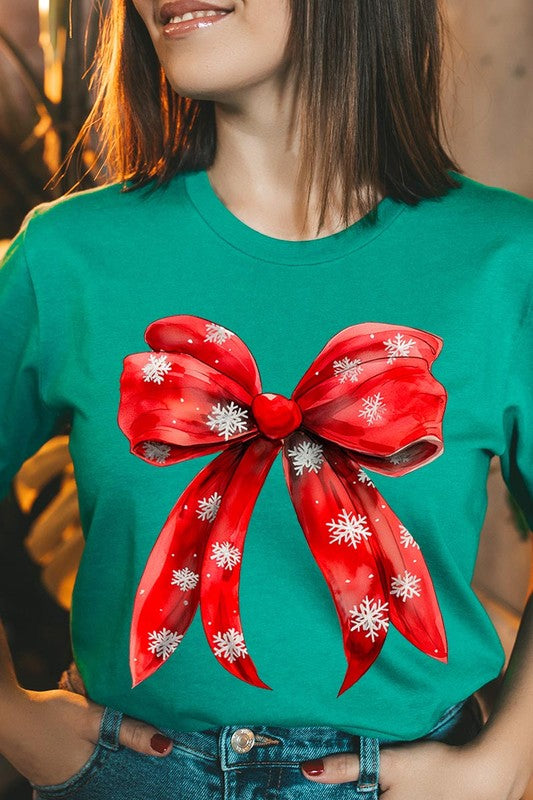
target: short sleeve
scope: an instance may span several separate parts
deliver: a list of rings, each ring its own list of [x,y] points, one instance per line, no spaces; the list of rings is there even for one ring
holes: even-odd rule
[[[528,306],[514,344],[507,389],[507,399],[504,412],[505,451],[500,455],[501,469],[504,480],[510,492],[523,512],[529,526],[533,531],[533,304],[530,296]]]
[[[36,299],[25,255],[25,240],[28,216],[22,228],[11,244],[0,264],[0,338],[2,354],[0,373],[0,499],[7,494],[12,479],[24,461],[36,452],[53,434],[58,423],[58,415],[47,406],[41,396],[39,317]]]

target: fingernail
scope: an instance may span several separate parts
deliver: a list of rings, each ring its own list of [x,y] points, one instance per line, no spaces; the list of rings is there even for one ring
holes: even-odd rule
[[[301,765],[302,769],[309,775],[319,775],[324,771],[324,767],[322,759],[310,760],[312,761],[303,762]]]
[[[159,733],[155,733],[151,738],[151,746],[156,752],[163,753],[172,744],[172,740],[165,736]]]

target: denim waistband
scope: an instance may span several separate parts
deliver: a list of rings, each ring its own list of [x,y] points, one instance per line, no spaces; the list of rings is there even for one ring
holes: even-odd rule
[[[248,728],[234,725],[202,730],[197,732],[186,732],[160,727],[158,729],[173,739],[173,747],[208,762],[212,761],[217,770],[236,775],[246,767],[288,767],[293,769],[302,762],[326,756],[343,750],[358,753],[360,761],[360,770],[355,786],[354,800],[373,800],[378,797],[378,785],[380,758],[378,738],[357,736],[326,726],[283,727],[258,725]],[[99,745],[114,751],[119,749],[119,734],[123,713],[106,705],[100,726]]]
[[[230,725],[196,731],[182,731],[158,726],[158,730],[173,740],[174,745],[188,751],[213,759],[220,758],[223,764],[230,766],[236,766],[252,762],[263,763],[273,763],[287,761],[304,760],[325,755],[341,750],[358,752],[368,739],[372,739],[380,744],[393,742],[398,740],[384,737],[359,736],[330,726],[300,726],[286,727],[242,722],[238,725]],[[459,714],[465,705],[471,698],[469,697],[450,706],[441,716],[433,728],[428,732],[428,736]],[[239,736],[250,749],[246,752],[239,752]]]
[[[173,741],[174,746],[209,759],[219,759],[226,768],[253,763],[274,763],[288,761],[307,760],[343,750],[357,752],[366,747],[369,742],[383,744],[398,741],[385,737],[360,736],[329,726],[299,726],[285,727],[263,724],[248,723],[244,720],[238,724],[208,728],[197,731],[184,731],[157,725],[158,730]],[[474,696],[470,696],[446,708],[434,727],[425,735],[429,736],[456,716]],[[74,664],[61,677],[59,687],[87,695],[82,682],[76,685],[77,670]],[[123,713],[119,710],[114,710],[116,717],[113,727],[117,735]],[[250,748],[245,752],[240,752],[243,745]]]
[[[259,724],[245,724],[187,732],[157,726],[159,730],[173,740],[174,745],[187,751],[213,759],[220,759],[223,765],[235,767],[252,762],[263,763],[304,760],[310,758],[310,752],[316,757],[341,749],[358,751],[361,737],[326,726],[312,726],[284,727]],[[246,753],[238,751],[245,746],[252,745]]]

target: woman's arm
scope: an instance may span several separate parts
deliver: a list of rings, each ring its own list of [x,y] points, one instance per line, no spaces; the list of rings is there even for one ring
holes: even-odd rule
[[[514,766],[515,780],[518,794],[508,796],[520,798],[528,783],[533,772],[533,592],[529,597],[525,608],[509,664],[488,721],[476,740],[479,746],[494,758],[497,763],[504,759]]]
[[[386,748],[381,751],[380,786],[387,800],[457,800],[520,800],[533,772],[533,594],[531,594],[525,608],[512,654],[494,706],[489,719],[477,737],[465,746],[451,746],[433,740]],[[310,780],[322,783],[339,783],[357,780],[359,775],[358,757],[354,754],[339,753],[322,759],[324,771],[312,776],[302,773]]]
[[[39,692],[25,689],[19,685],[4,628],[0,620],[0,752],[21,774],[34,783],[53,784],[68,780],[81,769],[93,752],[97,741],[104,707],[71,691],[53,690]],[[123,716],[120,729],[120,744],[142,753],[164,757],[172,752],[172,741],[144,721]]]
[[[7,706],[11,704],[12,699],[22,691],[18,684],[11,654],[7,640],[4,627],[0,619],[0,718],[2,721],[2,728],[6,723]]]

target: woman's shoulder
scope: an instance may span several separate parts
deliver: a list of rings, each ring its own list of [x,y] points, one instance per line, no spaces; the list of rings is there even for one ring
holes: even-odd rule
[[[79,191],[71,191],[54,200],[37,204],[26,216],[20,228],[31,230],[30,239],[37,239],[42,244],[49,237],[54,238],[56,234],[78,236],[91,236],[96,228],[100,236],[114,236],[122,230],[138,228],[145,218],[157,212],[158,208],[171,202],[176,211],[181,199],[183,186],[177,176],[162,186],[154,179],[141,186],[133,186],[131,181],[112,182]]]
[[[65,286],[71,282],[74,275],[81,273],[85,281],[89,275],[97,275],[97,265],[106,261],[100,258],[100,254],[116,254],[124,242],[128,243],[144,236],[158,218],[162,204],[170,202],[163,191],[151,191],[151,185],[133,189],[126,183],[116,182],[78,191],[72,191],[56,199],[35,205],[26,215],[16,236],[11,243],[10,250],[28,273],[35,287],[47,293],[50,286]]]
[[[476,220],[484,226],[492,228],[495,232],[499,229],[505,228],[514,229],[525,236],[529,234],[530,239],[533,232],[533,199],[521,193],[496,185],[485,183],[463,173],[450,171],[451,176],[459,183],[458,189],[453,190],[449,193],[450,205],[455,206],[464,216],[465,223]]]
[[[530,303],[533,289],[533,199],[523,194],[495,185],[488,184],[459,173],[452,174],[461,182],[454,201],[457,233],[467,252],[490,265],[491,274],[496,275],[500,264],[502,280],[507,292],[521,295],[526,291],[526,303]]]
[[[402,216],[408,221],[410,216],[415,227],[424,229],[436,248],[445,248],[448,241],[460,256],[462,264],[467,263],[473,268],[480,268],[484,265],[490,270],[495,271],[498,263],[507,282],[514,274],[519,285],[533,282],[533,199],[521,193],[481,181],[460,172],[449,171],[458,185],[443,195],[429,199],[420,204],[418,213],[415,207]]]
[[[128,184],[117,182],[102,185],[87,189],[67,193],[54,200],[43,202],[33,207],[27,214],[22,223],[21,228],[25,229],[32,223],[38,220],[40,224],[31,226],[35,230],[45,227],[68,224],[77,227],[86,227],[95,219],[100,225],[107,220],[111,223],[111,215],[118,214],[125,205],[131,206],[138,198],[136,190],[132,192],[124,191]]]

